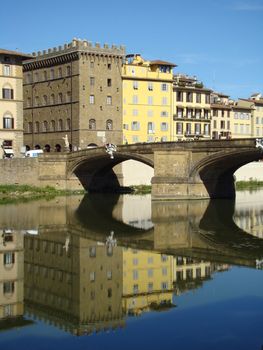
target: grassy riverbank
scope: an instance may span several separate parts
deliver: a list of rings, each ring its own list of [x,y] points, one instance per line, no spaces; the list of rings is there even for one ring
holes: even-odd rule
[[[132,190],[132,194],[136,194],[140,195],[147,194],[151,193],[151,185],[135,185],[133,186],[129,186],[131,187],[133,191]]]
[[[251,179],[248,181],[237,181],[236,184],[236,189],[239,190],[254,190],[259,189],[263,187],[263,181],[260,181]]]
[[[42,188],[26,185],[0,185],[0,204],[6,204],[11,203],[24,202],[44,198],[51,199],[57,196],[67,195],[72,194],[84,194],[84,191],[72,191],[58,190],[52,187],[48,186]]]

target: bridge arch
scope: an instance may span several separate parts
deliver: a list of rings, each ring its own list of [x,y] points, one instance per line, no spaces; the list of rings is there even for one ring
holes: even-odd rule
[[[82,155],[78,154],[75,158],[73,153],[72,158],[67,167],[67,178],[69,179],[76,176],[84,188],[90,192],[110,192],[118,190],[122,186],[121,180],[122,176],[121,169],[117,167],[113,170],[114,167],[127,160],[134,160],[145,164],[151,167],[154,167],[153,157],[144,156],[140,154],[132,153],[133,154],[116,152],[112,160],[103,147],[95,149],[84,151]]]
[[[228,151],[229,152],[222,151],[215,153],[204,158],[195,164],[194,164],[189,173],[189,178],[195,181],[202,181],[208,193],[210,198],[235,198],[235,183],[234,175],[235,171],[245,164],[262,159],[262,155],[261,151],[255,148],[256,149],[248,149]]]

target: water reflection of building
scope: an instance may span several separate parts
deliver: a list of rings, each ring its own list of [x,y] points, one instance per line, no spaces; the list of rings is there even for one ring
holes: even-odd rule
[[[201,286],[205,280],[211,279],[212,274],[216,271],[228,270],[228,265],[216,264],[209,262],[200,260],[193,259],[189,257],[176,256],[178,257],[174,257],[173,264],[173,269],[174,273],[173,277],[174,287],[177,295],[187,290],[193,289],[197,288]]]
[[[234,216],[234,220],[239,227],[248,233],[249,233],[259,238],[263,238],[263,207],[250,207],[249,209],[247,208],[243,208],[237,209]]]
[[[9,326],[23,325],[23,321],[22,317],[24,312],[23,299],[24,299],[23,290],[24,268],[23,261],[24,257],[23,246],[23,237],[18,231],[1,229],[0,232],[0,325],[4,319],[4,322],[9,322]]]
[[[160,310],[172,306],[173,286],[172,274],[173,262],[173,257],[153,252],[143,251],[127,248],[123,248],[123,309],[126,314],[130,314],[137,315],[144,311],[153,310]]]
[[[120,248],[109,246],[76,236],[71,236],[61,232],[41,234],[37,236],[25,236],[25,299],[27,311],[42,319],[46,319],[54,324],[75,334],[79,335],[123,325],[121,301],[122,289],[122,252]]]

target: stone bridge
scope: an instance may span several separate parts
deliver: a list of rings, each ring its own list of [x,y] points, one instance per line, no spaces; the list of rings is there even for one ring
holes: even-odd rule
[[[147,143],[143,144],[123,145],[118,146],[113,158],[107,153],[104,147],[89,149],[68,153],[46,153],[37,159],[22,159],[2,160],[0,168],[1,183],[28,183],[40,186],[50,185],[60,189],[77,190],[84,188],[90,192],[101,191],[108,191],[120,187],[120,179],[112,169],[122,162],[131,159],[144,163],[154,168],[154,175],[152,179],[152,199],[201,198],[235,198],[234,173],[238,168],[248,163],[262,158],[262,147],[256,148],[256,139],[235,139],[231,140],[216,140],[180,142]]]
[[[152,199],[188,198],[235,198],[234,172],[240,167],[248,163],[262,158],[262,148],[256,148],[255,139],[237,139],[235,140],[218,140],[183,142],[174,142],[124,145],[118,146],[113,159],[109,156],[104,147],[83,150],[66,154],[46,154],[39,159],[39,179],[43,182],[68,189],[78,189],[82,187],[89,191],[105,191],[113,187],[119,186],[118,180],[112,169],[121,162],[132,159],[148,165],[154,168],[154,176],[152,180]]]

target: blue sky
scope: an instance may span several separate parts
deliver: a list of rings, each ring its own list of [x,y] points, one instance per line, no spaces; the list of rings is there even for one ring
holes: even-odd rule
[[[74,36],[94,42],[122,45],[126,46],[127,53],[140,53],[147,59],[161,59],[173,62],[178,65],[174,72],[196,75],[206,86],[227,94],[234,98],[250,96],[254,92],[263,92],[263,74],[262,70],[263,56],[263,0],[168,0],[164,1],[148,0],[138,1],[102,0],[98,1],[84,0],[47,0],[43,1],[33,0],[12,0],[12,10],[1,13],[0,30],[1,34],[0,47],[29,53],[70,42]]]

